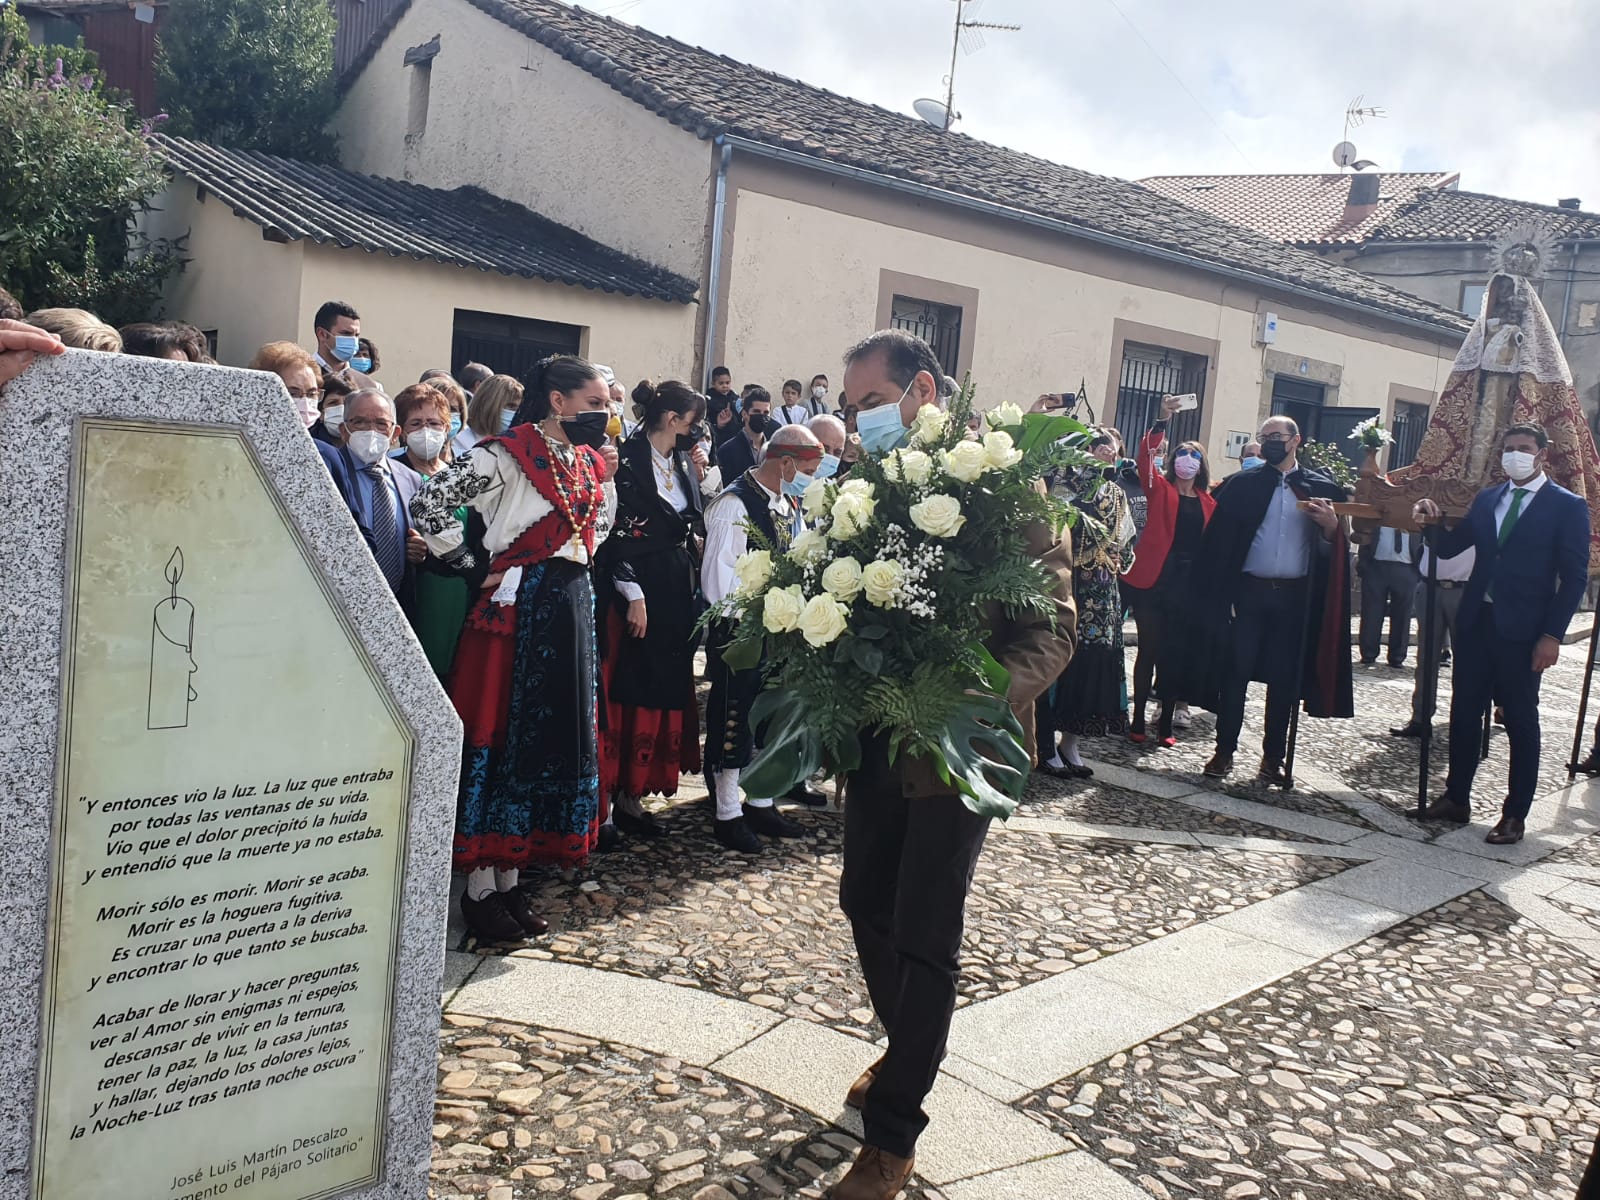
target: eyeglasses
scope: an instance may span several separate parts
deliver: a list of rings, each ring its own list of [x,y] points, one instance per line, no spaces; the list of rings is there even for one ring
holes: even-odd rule
[[[1285,443],[1293,439],[1297,435],[1283,434],[1267,434],[1260,436],[1259,440],[1262,444],[1275,443]]]
[[[353,431],[374,431],[382,433],[390,433],[395,426],[386,418],[381,417],[369,418],[351,418],[347,417],[344,422],[344,427]]]
[[[307,390],[290,388],[287,392],[292,399],[301,400],[319,400],[322,396],[324,392],[320,389],[315,389]]]

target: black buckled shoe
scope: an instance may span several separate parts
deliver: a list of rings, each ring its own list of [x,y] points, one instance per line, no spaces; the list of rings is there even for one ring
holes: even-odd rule
[[[762,844],[743,816],[727,820],[718,819],[714,821],[714,835],[718,843],[727,849],[737,853],[756,854],[761,852]]]

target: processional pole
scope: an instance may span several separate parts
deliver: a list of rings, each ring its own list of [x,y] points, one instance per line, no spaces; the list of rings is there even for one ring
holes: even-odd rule
[[[1420,529],[1429,562],[1425,588],[1424,631],[1421,666],[1423,695],[1427,698],[1428,717],[1423,723],[1420,738],[1420,757],[1416,817],[1421,820],[1428,803],[1432,730],[1438,703],[1438,651],[1442,641],[1437,629],[1438,554],[1436,544],[1435,525],[1425,525]]]
[[[1596,661],[1597,643],[1600,639],[1600,605],[1593,614],[1587,659],[1580,699],[1580,704],[1574,734],[1572,751],[1567,770],[1569,781],[1575,778],[1578,771],[1579,756],[1587,726],[1587,708],[1590,696],[1592,679]]]

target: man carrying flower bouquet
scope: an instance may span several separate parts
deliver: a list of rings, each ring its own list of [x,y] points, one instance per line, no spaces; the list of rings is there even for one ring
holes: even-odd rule
[[[956,999],[965,901],[990,821],[957,786],[959,748],[940,765],[901,746],[891,763],[890,735],[880,729],[859,735],[859,762],[848,770],[841,906],[849,919],[874,1009],[888,1032],[888,1050],[850,1090],[847,1103],[862,1110],[866,1142],[850,1172],[831,1193],[834,1200],[888,1200],[899,1193],[913,1169],[916,1141],[929,1121],[921,1106],[940,1069]],[[868,553],[876,504],[894,499],[856,474],[843,484],[819,483],[806,498],[808,512],[832,497],[826,532],[809,530],[797,551],[818,565],[836,546],[847,552],[820,570],[820,593],[806,600],[798,628],[808,642],[831,646],[828,628],[806,632],[803,615],[818,607],[850,612],[843,597],[889,622],[932,612],[937,598],[926,584],[957,561],[979,562],[999,538],[975,508],[980,483],[1027,467],[1010,434],[997,430],[980,441],[946,428],[946,378],[930,346],[906,331],[876,332],[846,354],[845,401],[858,408],[857,427],[864,455],[883,457],[889,482],[912,483],[925,498],[910,506],[909,520],[926,540],[920,551],[910,533],[890,523],[872,555]],[[1019,606],[983,599],[976,634],[1002,682],[999,710],[1020,724],[1020,791],[1033,750],[1033,702],[1065,668],[1074,650],[1075,628],[1070,545],[1048,520],[1028,521],[1016,554],[987,573],[1029,579]],[[789,625],[780,598],[768,592],[767,630]],[[1032,478],[1008,480],[1021,507],[1038,497]],[[871,648],[893,637],[887,632],[880,642],[845,646],[854,658],[875,666]],[[965,746],[993,731],[993,724],[974,726]],[[785,590],[798,602],[808,585],[803,582]],[[927,633],[920,633],[928,659],[937,657]],[[1020,432],[1024,417],[1013,405],[1010,409]],[[863,568],[854,555],[872,558]]]
[[[735,477],[705,511],[707,533],[701,571],[702,592],[709,606],[722,602],[750,577],[750,570],[786,549],[802,527],[799,497],[810,484],[825,452],[816,436],[800,425],[780,427],[767,441],[758,465]],[[762,846],[757,834],[781,838],[800,837],[805,828],[778,813],[770,794],[740,801],[740,770],[750,762],[754,747],[748,712],[763,684],[760,663],[735,670],[722,656],[730,633],[724,623],[712,622],[707,636],[707,673],[711,686],[706,709],[707,732],[704,760],[715,809],[714,834],[720,845],[738,853],[758,853]],[[749,528],[757,529],[770,549],[744,558],[749,548]]]

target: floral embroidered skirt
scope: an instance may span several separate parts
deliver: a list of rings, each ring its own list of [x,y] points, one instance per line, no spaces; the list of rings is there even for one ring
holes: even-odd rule
[[[606,646],[602,666],[606,700],[606,723],[601,735],[601,796],[607,799],[617,794],[638,797],[655,794],[675,796],[681,773],[695,774],[701,770],[697,705],[695,701],[692,659],[682,681],[685,704],[681,711],[617,703],[612,683],[621,657],[622,639],[628,636],[624,620],[614,618],[607,623]]]
[[[453,857],[456,870],[469,871],[480,867],[517,868],[539,863],[574,865],[584,862],[597,843],[600,820],[596,642],[593,592],[588,567],[554,557],[525,569],[514,606],[495,605],[486,591],[473,605],[462,633],[451,672],[450,693],[464,724],[465,741]]]
[[[1126,732],[1127,718],[1124,696],[1124,646],[1122,632],[1122,600],[1116,575],[1096,570],[1078,570],[1073,574],[1078,613],[1078,645],[1067,668],[1053,690],[1051,702],[1058,727],[1065,732],[1081,736],[1115,736]]]

